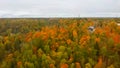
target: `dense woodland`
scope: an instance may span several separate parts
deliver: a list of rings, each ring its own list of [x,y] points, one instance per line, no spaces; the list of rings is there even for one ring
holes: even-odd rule
[[[39,19],[35,18],[31,19],[30,18],[26,18],[18,19],[20,18],[12,19],[6,19],[2,18],[4,19],[0,19],[0,68],[119,68],[120,66],[120,27],[116,24],[120,22],[120,19],[118,18],[68,18],[43,18]],[[95,26],[95,31],[91,32],[87,28],[91,26]]]

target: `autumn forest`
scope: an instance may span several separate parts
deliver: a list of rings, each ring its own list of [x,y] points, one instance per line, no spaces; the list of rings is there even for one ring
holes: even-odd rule
[[[6,19],[2,18],[4,19],[0,19],[0,68],[119,68],[120,66],[120,27],[118,24],[120,21],[120,19],[114,18],[87,18],[43,18],[39,19],[39,18],[28,19],[24,18],[20,19]],[[91,31],[89,27],[94,27]]]

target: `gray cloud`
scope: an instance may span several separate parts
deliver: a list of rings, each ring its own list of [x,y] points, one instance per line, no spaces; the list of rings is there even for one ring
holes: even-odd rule
[[[75,16],[83,16],[87,17],[91,16],[95,17],[93,16],[118,16],[120,12],[120,1],[118,0],[0,0],[0,16],[6,17],[8,16],[12,17],[10,16],[32,16],[47,17],[58,16],[56,17],[72,16],[70,17]]]

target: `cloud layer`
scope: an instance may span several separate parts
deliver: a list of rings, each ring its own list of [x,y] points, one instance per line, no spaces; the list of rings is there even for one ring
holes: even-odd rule
[[[20,17],[24,16],[23,17],[27,16],[30,17],[28,16],[43,17],[79,17],[77,16],[86,17],[117,17],[115,16],[120,17],[120,1],[118,0],[96,0],[98,1],[94,0],[0,0],[0,17],[17,17],[22,16]]]

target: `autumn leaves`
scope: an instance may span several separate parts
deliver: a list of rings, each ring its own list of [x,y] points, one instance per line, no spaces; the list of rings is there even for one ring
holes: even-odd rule
[[[93,33],[89,32],[88,27],[94,25],[94,22],[92,21],[84,21],[73,19],[72,20],[68,19],[61,19],[57,21],[59,23],[45,26],[42,26],[41,29],[37,30],[29,30],[29,32],[27,33],[21,33],[7,36],[3,36],[3,39],[1,43],[2,44],[0,47],[3,51],[5,53],[5,57],[2,63],[1,64],[3,68],[12,68],[12,66],[18,68],[117,68],[120,66],[119,61],[120,63],[120,31],[120,27],[116,25],[116,23],[115,22],[103,23],[99,26],[98,24]],[[4,65],[6,64],[9,66],[8,67]]]

